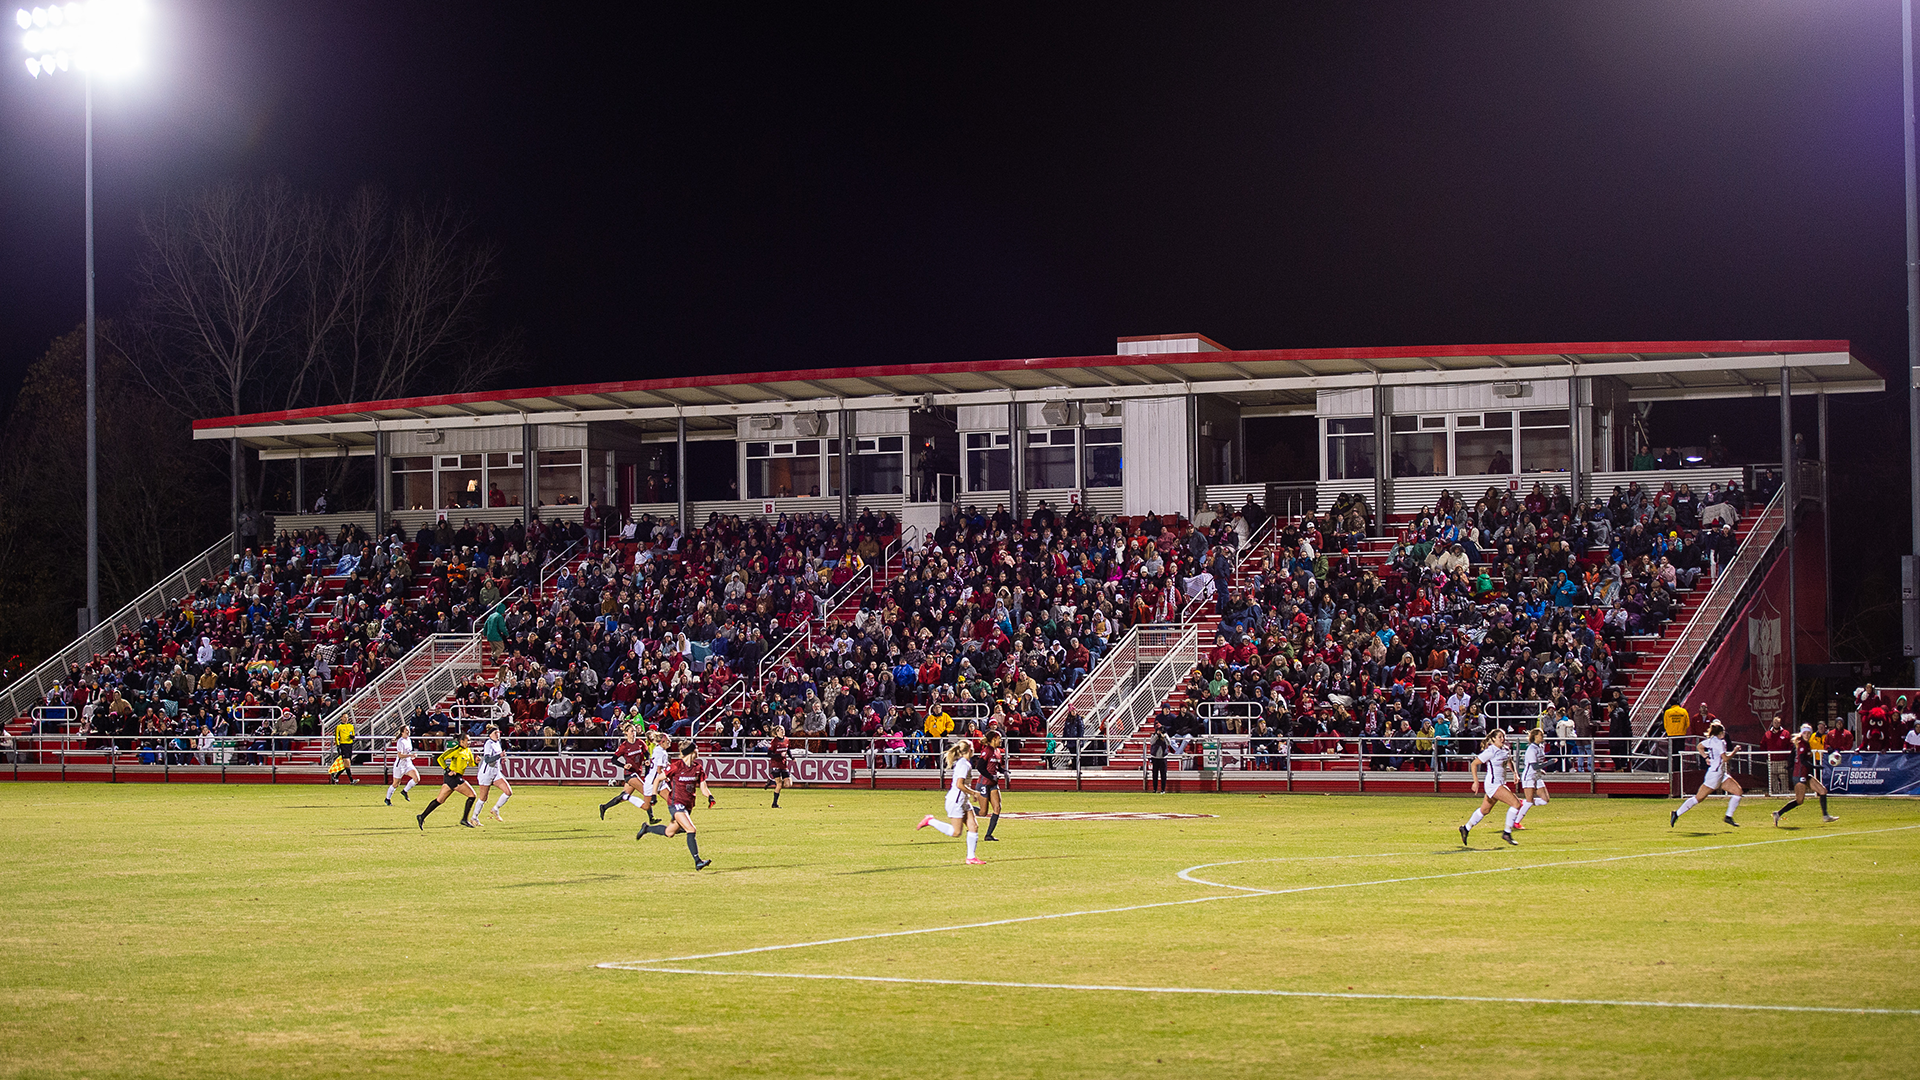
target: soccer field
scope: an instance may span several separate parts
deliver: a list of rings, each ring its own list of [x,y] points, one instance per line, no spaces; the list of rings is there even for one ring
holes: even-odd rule
[[[1567,799],[1535,811],[1514,850],[1486,823],[1463,851],[1453,830],[1472,807],[1466,800],[1387,797],[1010,793],[1010,812],[1161,811],[1214,816],[1155,820],[1006,819],[982,866],[962,866],[960,843],[912,826],[940,804],[935,793],[797,790],[772,811],[764,791],[727,790],[697,818],[710,869],[696,874],[681,840],[633,839],[645,815],[627,805],[596,817],[605,789],[522,786],[500,824],[458,829],[458,797],[417,832],[410,804],[382,807],[379,787],[0,784],[6,924],[0,958],[0,1073],[9,1076],[563,1075],[1011,1077],[1210,1076],[1913,1076],[1920,1047],[1920,803],[1837,800],[1831,825],[1810,805],[1772,829],[1773,799],[1746,802],[1741,829],[1723,827],[1717,802],[1667,827],[1669,802]]]

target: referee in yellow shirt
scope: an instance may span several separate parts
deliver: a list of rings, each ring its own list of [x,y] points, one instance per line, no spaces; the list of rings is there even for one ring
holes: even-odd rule
[[[470,746],[470,735],[463,731],[458,737],[457,744],[449,747],[434,759],[443,771],[443,780],[437,795],[416,818],[420,830],[424,831],[424,820],[455,791],[463,793],[467,800],[459,824],[471,828],[475,827],[471,820],[473,808],[478,796],[463,774],[477,763]]]

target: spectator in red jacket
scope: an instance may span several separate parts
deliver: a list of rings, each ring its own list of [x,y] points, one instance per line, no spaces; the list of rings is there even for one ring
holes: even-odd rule
[[[1770,726],[1763,736],[1762,747],[1766,751],[1769,776],[1769,792],[1782,793],[1790,790],[1788,771],[1789,757],[1792,746],[1792,737],[1785,729],[1781,718],[1775,715]]]

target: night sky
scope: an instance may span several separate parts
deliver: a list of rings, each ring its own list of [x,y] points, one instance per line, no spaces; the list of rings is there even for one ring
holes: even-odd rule
[[[154,0],[157,38],[142,78],[96,94],[101,304],[107,314],[127,300],[138,213],[164,195],[228,177],[279,174],[308,189],[342,193],[369,181],[411,198],[456,200],[504,250],[496,319],[526,332],[530,384],[810,366],[1111,352],[1115,335],[1199,331],[1240,348],[1688,338],[1843,338],[1887,372],[1905,356],[1898,0],[1117,5],[654,6]],[[11,28],[0,87],[0,389],[10,395],[25,365],[81,317],[80,82],[26,76]],[[1874,460],[1900,506],[1877,507],[1904,534],[1904,444],[1904,404],[1898,394],[1836,405],[1839,454]],[[1749,407],[1710,414],[1737,441],[1772,439]]]

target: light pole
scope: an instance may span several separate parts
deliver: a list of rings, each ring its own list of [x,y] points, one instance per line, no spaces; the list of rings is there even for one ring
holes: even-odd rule
[[[1916,183],[1915,107],[1913,43],[1912,0],[1902,0],[1902,36],[1906,253],[1908,318],[1910,468],[1911,551],[1920,559],[1920,204]],[[1913,685],[1920,686],[1920,654],[1913,658]],[[1907,647],[1912,648],[1920,643],[1908,640]],[[1903,616],[1903,626],[1912,619]]]
[[[145,7],[139,0],[93,0],[87,2],[17,10],[16,21],[21,30],[27,72],[35,78],[78,69],[83,81],[85,128],[85,388],[87,595],[80,632],[91,630],[101,616],[99,595],[96,406],[96,337],[93,217],[92,90],[94,76],[122,73],[137,65],[137,25],[145,19]]]

